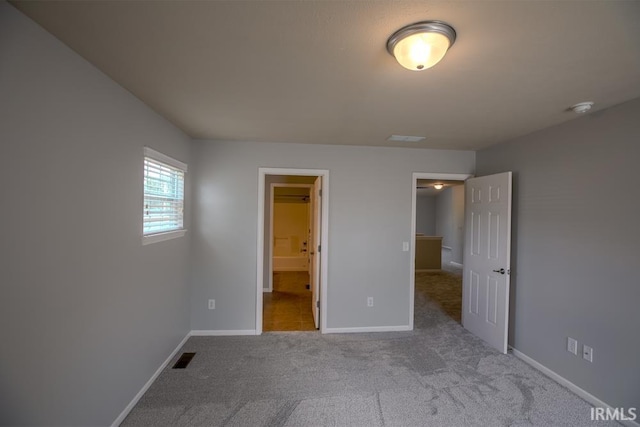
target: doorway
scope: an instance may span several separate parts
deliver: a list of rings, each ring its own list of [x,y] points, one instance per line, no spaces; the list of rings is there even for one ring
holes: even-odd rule
[[[473,175],[467,174],[450,174],[414,173],[412,183],[412,205],[411,234],[413,241],[410,247],[410,327],[414,328],[416,274],[421,284],[429,283],[428,296],[438,299],[444,310],[451,313],[452,317],[459,316],[456,320],[460,322],[459,306],[461,305],[461,291],[448,293],[446,287],[451,286],[461,286],[463,233],[464,229],[460,224],[464,217],[464,210],[460,211],[460,206],[454,206],[454,202],[459,204],[460,188],[453,190],[453,186],[460,186],[464,193],[464,181]],[[436,196],[444,191],[450,192],[447,199],[442,199],[440,210],[436,204]],[[440,189],[433,187],[436,183],[444,185]],[[439,225],[436,222],[436,217],[440,217]],[[418,212],[426,214],[421,217]]]
[[[263,331],[313,331],[317,330],[314,322],[312,304],[311,276],[312,256],[309,249],[314,239],[313,230],[313,213],[311,198],[317,176],[299,177],[285,176],[278,179],[274,176],[269,176],[267,181],[279,181],[270,183],[270,213],[269,217],[271,257],[270,262],[269,285],[263,293]],[[290,183],[291,181],[303,182],[305,183]]]
[[[458,323],[462,323],[462,289],[464,230],[464,181],[436,179],[419,179],[417,183],[416,201],[415,269],[416,315],[423,312],[418,307],[424,308],[425,304],[432,305],[449,318]]]
[[[462,302],[461,318],[463,327],[503,353],[507,353],[510,274],[512,171],[474,178],[469,175],[445,174],[429,174],[413,173],[413,179],[411,232],[414,239],[416,232],[416,197],[418,179],[431,179],[464,180],[465,197],[464,202],[464,240]],[[414,323],[416,281],[415,274],[415,243],[411,246],[410,279],[410,324],[413,329]]]
[[[256,304],[256,334],[271,330],[326,330],[326,314],[328,239],[328,189],[329,175],[328,170],[300,169],[259,168],[257,285]]]

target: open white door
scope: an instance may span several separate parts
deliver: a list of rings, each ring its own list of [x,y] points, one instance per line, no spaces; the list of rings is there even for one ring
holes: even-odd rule
[[[312,310],[315,327],[319,329],[320,321],[320,279],[321,267],[320,258],[321,226],[322,222],[321,218],[322,206],[321,193],[322,195],[322,177],[317,177],[311,190],[310,207],[310,226],[309,251],[309,260],[310,266],[309,270],[310,278],[310,285],[312,293]]]
[[[465,183],[465,235],[462,312],[462,323],[465,328],[503,353],[507,352],[510,274],[511,217],[512,172],[468,179]]]

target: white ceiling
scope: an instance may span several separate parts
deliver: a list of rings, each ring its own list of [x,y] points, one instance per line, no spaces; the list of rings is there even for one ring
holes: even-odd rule
[[[456,149],[478,149],[577,117],[566,109],[580,101],[595,101],[593,112],[640,96],[640,1],[632,1],[306,1],[18,1],[13,4],[193,138]],[[429,19],[444,20],[456,29],[458,38],[443,61],[430,70],[415,73],[404,69],[386,52],[385,42],[392,33],[406,24]],[[392,134],[425,136],[427,140],[417,143],[393,143],[385,140]]]

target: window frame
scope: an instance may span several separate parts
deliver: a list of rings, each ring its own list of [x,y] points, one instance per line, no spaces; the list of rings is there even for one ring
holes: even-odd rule
[[[147,158],[175,169],[182,171],[184,175],[183,184],[186,187],[186,175],[189,167],[184,163],[157,151],[149,147],[145,146],[143,152],[143,158],[142,167],[143,165],[142,200],[143,215],[142,222],[142,244],[145,245],[168,240],[184,236],[187,230],[184,226],[184,214],[185,192],[183,187],[183,208],[182,221],[183,225],[182,228],[146,234],[144,232],[144,215],[145,197],[146,195],[144,185],[144,163]]]

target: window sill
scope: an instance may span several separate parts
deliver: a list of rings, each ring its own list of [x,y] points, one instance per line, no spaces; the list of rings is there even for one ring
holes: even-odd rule
[[[167,232],[152,234],[143,236],[142,241],[142,245],[146,245],[159,242],[173,239],[178,238],[184,236],[187,230],[185,229],[181,229],[179,230],[175,230]]]

